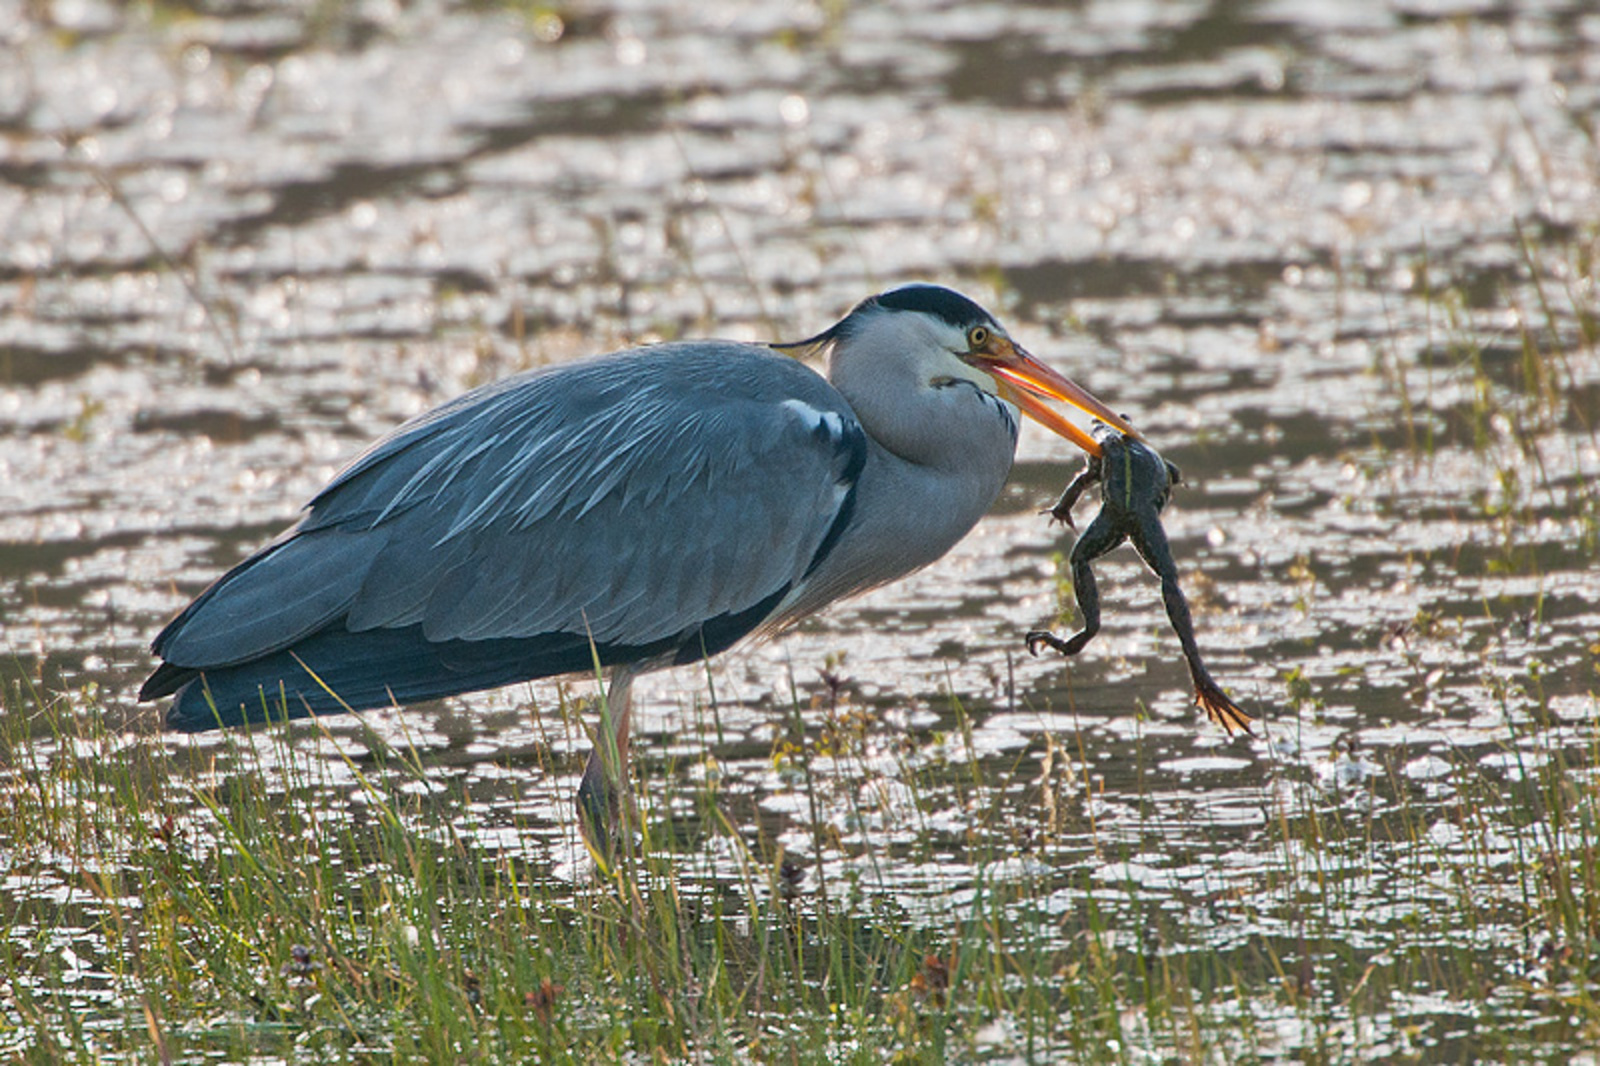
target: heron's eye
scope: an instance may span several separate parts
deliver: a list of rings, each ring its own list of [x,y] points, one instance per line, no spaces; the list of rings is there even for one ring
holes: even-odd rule
[[[981,325],[972,327],[968,332],[967,339],[970,349],[975,350],[983,347],[990,340],[990,331]]]

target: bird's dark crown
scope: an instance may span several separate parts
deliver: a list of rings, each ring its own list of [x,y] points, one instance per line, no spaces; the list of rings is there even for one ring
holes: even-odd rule
[[[993,324],[993,318],[987,311],[966,296],[941,286],[917,282],[890,290],[864,301],[864,305],[875,304],[882,308],[915,312],[932,315],[953,326],[959,327],[977,324]]]
[[[772,344],[777,349],[803,352],[814,351],[860,328],[866,313],[881,309],[922,313],[936,317],[957,328],[981,325],[996,327],[996,322],[988,312],[972,300],[948,288],[926,283],[912,283],[864,299],[843,319],[825,331],[803,341]]]

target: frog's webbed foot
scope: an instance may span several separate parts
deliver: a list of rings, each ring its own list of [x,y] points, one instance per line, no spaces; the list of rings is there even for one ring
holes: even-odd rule
[[[1250,724],[1254,718],[1233,702],[1209,676],[1196,678],[1195,703],[1205,711],[1210,720],[1223,728],[1230,736],[1239,731],[1254,737]]]

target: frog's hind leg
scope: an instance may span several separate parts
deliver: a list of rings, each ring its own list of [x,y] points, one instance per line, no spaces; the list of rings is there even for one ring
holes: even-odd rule
[[[1037,654],[1039,644],[1047,645],[1064,655],[1071,656],[1079,653],[1100,630],[1100,617],[1098,591],[1091,564],[1126,539],[1104,516],[1103,510],[1084,532],[1074,547],[1070,559],[1078,608],[1083,617],[1083,628],[1066,641],[1046,631],[1031,631],[1025,636],[1030,653]]]
[[[1163,602],[1170,621],[1179,638],[1195,690],[1195,703],[1205,711],[1210,720],[1220,726],[1230,735],[1238,731],[1254,736],[1249,724],[1254,719],[1226,695],[1204,666],[1194,635],[1192,617],[1178,581],[1176,569],[1164,533],[1157,524],[1145,531],[1144,538],[1134,538],[1134,545],[1147,564],[1160,577]]]

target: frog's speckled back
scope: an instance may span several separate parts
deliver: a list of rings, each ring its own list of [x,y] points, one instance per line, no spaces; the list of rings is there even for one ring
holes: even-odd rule
[[[1108,426],[1097,423],[1092,429],[1102,448],[1102,502],[1127,515],[1144,513],[1150,516],[1159,515],[1170,498],[1173,479],[1169,465],[1156,451],[1143,441],[1125,435]]]

